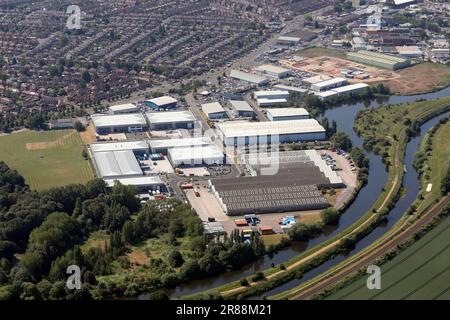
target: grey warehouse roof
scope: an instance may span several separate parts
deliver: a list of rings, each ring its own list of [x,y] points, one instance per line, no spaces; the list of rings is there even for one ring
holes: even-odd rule
[[[206,137],[196,137],[192,138],[172,139],[165,139],[149,140],[150,147],[153,149],[162,148],[185,147],[192,146],[204,145],[207,145],[212,143],[210,139]]]
[[[252,108],[246,101],[230,100],[230,103],[235,110],[240,111],[247,111],[252,112],[253,110]]]
[[[139,140],[137,141],[126,141],[114,142],[98,143],[94,143],[90,145],[91,150],[94,152],[118,151],[125,150],[142,150],[149,149],[149,147],[145,140]]]
[[[201,105],[202,109],[202,111],[206,114],[218,113],[225,112],[224,108],[222,106],[219,102],[212,102],[214,103],[203,104]]]
[[[143,173],[137,160],[134,154],[131,150],[125,150],[123,151],[118,151],[98,152],[94,153],[94,159],[100,174],[102,178],[114,177],[127,176],[135,176],[142,175]]]
[[[138,126],[147,126],[147,122],[141,113],[134,113],[136,114],[131,114],[109,115],[92,115],[92,119],[95,127],[98,128],[103,127]]]
[[[177,101],[175,98],[168,96],[164,96],[160,97],[148,100],[149,102],[153,103],[158,106],[162,106],[174,103],[177,103]]]

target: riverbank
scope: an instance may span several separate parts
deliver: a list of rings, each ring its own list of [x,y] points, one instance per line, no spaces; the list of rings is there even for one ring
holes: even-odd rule
[[[373,206],[365,215],[349,228],[329,240],[297,257],[294,258],[285,263],[283,267],[273,268],[265,271],[266,280],[257,283],[253,282],[249,287],[244,287],[237,283],[217,288],[206,293],[219,292],[229,298],[240,296],[243,297],[261,293],[282,283],[302,274],[311,268],[319,265],[348,246],[353,242],[358,240],[368,233],[383,220],[398,199],[403,175],[403,160],[404,152],[408,138],[406,124],[398,123],[391,131],[392,135],[389,147],[389,153],[390,159],[384,158],[390,161],[388,168],[389,179],[382,192]],[[447,108],[448,98],[439,100],[433,102],[433,106],[428,107],[424,112],[418,112],[423,109],[423,102],[417,102],[413,104],[411,115],[418,117],[413,119],[417,121],[421,120],[425,121],[435,113],[439,113]],[[386,136],[386,129],[378,126],[380,136]],[[199,295],[189,296],[183,298],[195,298]],[[393,136],[397,132],[397,139]],[[406,103],[405,107],[410,106]]]

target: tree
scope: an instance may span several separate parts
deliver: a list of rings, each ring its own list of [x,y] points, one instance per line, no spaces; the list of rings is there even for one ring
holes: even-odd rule
[[[327,225],[337,225],[339,221],[340,217],[339,211],[332,207],[326,209],[321,212],[321,217],[323,222]]]
[[[90,73],[88,71],[84,71],[82,74],[82,80],[87,83],[91,82],[92,81],[92,77]]]
[[[168,261],[171,267],[177,268],[181,266],[184,262],[184,260],[180,252],[176,250],[172,250],[169,254],[168,257]]]
[[[79,132],[83,132],[87,129],[86,128],[81,122],[77,120],[76,122],[75,120],[74,126],[75,130],[77,130]]]
[[[352,142],[351,140],[345,132],[337,132],[332,138],[331,140],[335,146],[335,147],[348,151],[352,149]]]
[[[450,191],[450,166],[449,166],[446,173],[442,179],[441,186],[441,193],[443,196],[447,195]]]

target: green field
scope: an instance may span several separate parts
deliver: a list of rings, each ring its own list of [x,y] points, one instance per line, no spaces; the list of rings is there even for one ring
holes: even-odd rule
[[[28,185],[35,190],[44,190],[54,187],[77,183],[83,183],[88,181],[94,177],[90,163],[82,157],[83,144],[79,134],[74,130],[62,130],[60,131],[47,131],[43,132],[29,131],[17,133],[0,137],[0,161],[3,161],[16,170],[25,178]]]
[[[332,300],[343,299],[394,299],[398,300],[403,299],[409,300],[426,299],[450,299],[450,218],[448,217],[418,241],[402,252],[392,260],[381,266],[381,290],[368,290],[366,286],[366,277],[361,278],[327,298]]]

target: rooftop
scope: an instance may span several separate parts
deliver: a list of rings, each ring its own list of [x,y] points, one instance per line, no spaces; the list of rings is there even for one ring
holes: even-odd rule
[[[143,186],[160,185],[164,185],[164,183],[159,176],[144,176],[140,177],[127,178],[109,179],[105,179],[105,181],[109,187],[110,187],[114,186],[116,182],[120,182],[122,185]]]
[[[215,102],[211,103],[203,104],[200,106],[202,107],[202,111],[206,114],[214,113],[218,113],[225,112],[224,108],[222,106],[219,102]]]
[[[168,96],[163,96],[161,97],[160,97],[148,100],[150,102],[158,106],[162,106],[174,103],[177,103],[177,101],[175,98]]]
[[[277,74],[285,73],[290,71],[289,69],[283,68],[275,65],[269,64],[264,64],[266,65],[262,65],[256,68],[259,71],[263,72],[267,72]]]
[[[189,111],[170,111],[166,112],[152,112],[146,113],[146,116],[148,120],[151,124],[163,123],[186,122],[191,122],[196,120],[193,114]]]
[[[224,153],[222,149],[215,145],[207,145],[203,146],[183,147],[169,149],[170,158],[175,161],[188,161],[198,159],[211,159],[222,158],[224,157]]]
[[[230,100],[230,103],[235,110],[240,111],[247,111],[252,112],[253,110],[253,109],[246,101]]]
[[[147,143],[143,140],[139,140],[133,141],[128,140],[126,141],[115,142],[95,143],[91,144],[90,147],[93,152],[119,151],[126,150],[137,150],[148,149],[149,147]]]
[[[237,121],[220,123],[215,126],[227,137],[240,137],[264,135],[276,135],[289,134],[306,133],[325,132],[325,130],[316,119],[305,119],[303,120],[291,120],[279,122],[249,122]]]
[[[141,175],[143,174],[139,164],[134,154],[131,150],[125,150],[121,151],[94,152],[94,159],[100,174],[102,178],[124,176]]]
[[[212,143],[210,139],[206,137],[195,137],[193,138],[171,139],[167,139],[149,140],[149,144],[152,149],[159,148],[163,148],[184,147],[204,145],[207,145]]]
[[[261,97],[270,96],[289,96],[289,92],[285,90],[267,90],[263,91],[258,91],[254,92],[254,97],[257,99]]]
[[[325,81],[331,79],[331,77],[327,75],[323,74],[322,74],[311,77],[302,79],[302,81],[309,84],[313,84]]]
[[[320,82],[314,84],[315,87],[325,87],[336,84],[347,81],[345,78],[337,77],[335,78],[334,78]]]
[[[230,75],[233,78],[235,78],[249,82],[257,84],[262,83],[268,81],[268,79],[262,76],[257,75],[237,70],[231,70]]]
[[[95,127],[99,128],[100,127],[125,126],[134,126],[132,125],[146,126],[147,123],[143,115],[139,113],[131,114],[109,115],[92,115],[92,119]]]
[[[131,109],[135,109],[139,108],[135,105],[131,103],[127,103],[129,104],[123,104],[111,106],[108,108],[113,111],[123,111]]]
[[[299,116],[309,116],[309,112],[306,109],[302,108],[274,108],[276,109],[271,109],[266,112],[271,115],[273,117],[280,117]]]

